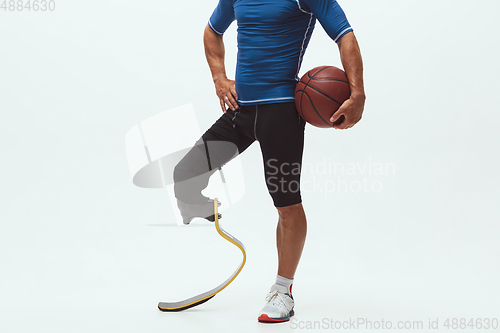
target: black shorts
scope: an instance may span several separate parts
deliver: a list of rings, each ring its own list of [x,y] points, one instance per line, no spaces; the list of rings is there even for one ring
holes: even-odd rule
[[[300,117],[293,102],[280,103],[246,106],[241,106],[235,111],[229,110],[218,119],[202,136],[198,142],[176,167],[174,175],[176,197],[184,201],[196,201],[192,195],[197,195],[208,185],[208,178],[196,181],[194,185],[184,186],[182,181],[204,173],[209,176],[235,156],[242,153],[255,141],[259,142],[263,158],[266,185],[276,207],[283,207],[301,203],[300,180],[304,140],[305,121]],[[221,142],[229,143],[225,145],[218,145],[216,149],[209,147],[216,147],[212,144]]]

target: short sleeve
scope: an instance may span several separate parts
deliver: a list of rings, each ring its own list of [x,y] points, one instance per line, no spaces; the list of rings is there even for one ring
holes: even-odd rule
[[[313,13],[317,18],[328,35],[336,42],[347,33],[353,30],[348,21],[344,12],[336,0],[298,0],[304,9]]]
[[[210,18],[208,23],[211,29],[217,34],[222,35],[230,25],[235,19],[234,9],[233,4],[233,0],[219,0],[219,3],[212,14]]]

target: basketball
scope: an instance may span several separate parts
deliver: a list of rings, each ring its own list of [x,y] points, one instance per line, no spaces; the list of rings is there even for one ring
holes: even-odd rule
[[[295,92],[295,102],[296,108],[302,118],[312,125],[321,128],[329,128],[340,123],[345,119],[342,115],[335,124],[330,122],[331,117],[350,96],[350,89],[347,77],[344,71],[334,66],[321,66],[313,69],[304,74],[297,84]]]

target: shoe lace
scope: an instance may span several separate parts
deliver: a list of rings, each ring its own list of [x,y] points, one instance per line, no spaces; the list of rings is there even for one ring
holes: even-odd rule
[[[272,302],[278,295],[278,291],[274,290],[276,291],[269,292],[267,296],[266,297],[266,301],[268,302]]]
[[[286,300],[285,302],[285,295],[280,293],[276,290],[268,293],[268,294],[266,297],[266,301],[273,305],[283,307],[288,309],[289,305],[288,307]]]

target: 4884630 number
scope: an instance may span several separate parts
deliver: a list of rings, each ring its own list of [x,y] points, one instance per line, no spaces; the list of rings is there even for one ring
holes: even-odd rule
[[[449,329],[457,330],[458,329],[467,329],[488,330],[490,329],[495,330],[499,328],[499,323],[497,318],[473,318],[469,320],[465,318],[449,318],[444,322],[443,326]]]
[[[54,11],[56,7],[55,0],[26,0],[28,1],[22,0],[4,0],[0,6],[0,10],[7,11]]]

